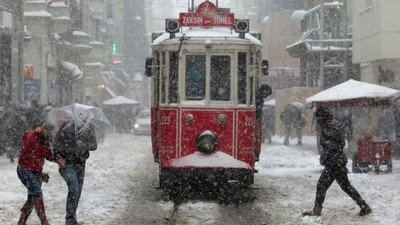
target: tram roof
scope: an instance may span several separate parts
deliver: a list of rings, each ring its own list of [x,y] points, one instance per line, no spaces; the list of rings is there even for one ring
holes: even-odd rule
[[[175,43],[173,42],[179,43],[181,37],[185,34],[189,39],[194,41],[199,40],[208,40],[206,39],[215,40],[224,40],[228,39],[235,43],[249,43],[258,45],[262,45],[261,41],[256,38],[247,32],[244,39],[238,37],[240,35],[229,28],[211,28],[193,27],[191,28],[183,28],[182,32],[176,33],[174,38],[171,39],[169,33],[164,33],[158,37],[154,40],[153,45],[164,43]]]

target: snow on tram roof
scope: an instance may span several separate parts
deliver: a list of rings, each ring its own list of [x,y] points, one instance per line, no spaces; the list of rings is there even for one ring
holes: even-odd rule
[[[184,27],[182,32],[175,34],[175,39],[170,39],[170,33],[164,33],[154,40],[153,44],[159,44],[166,41],[179,42],[179,38],[184,34],[189,38],[193,40],[200,39],[206,39],[204,38],[213,39],[228,39],[236,41],[249,42],[256,44],[262,45],[261,41],[256,38],[247,32],[245,35],[245,39],[239,38],[239,34],[229,28],[219,28],[221,27],[213,28],[206,28],[196,27],[188,28]]]

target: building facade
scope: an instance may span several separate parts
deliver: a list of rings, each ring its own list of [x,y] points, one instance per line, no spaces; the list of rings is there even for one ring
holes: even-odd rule
[[[393,88],[400,89],[400,26],[398,13],[400,10],[400,1],[394,0],[377,1],[369,0],[352,1],[353,15],[353,62],[360,64],[361,81],[377,84]]]
[[[24,39],[23,38],[23,28],[22,24],[23,16],[22,17],[23,9],[23,1],[2,0],[0,3],[0,107],[4,110],[12,100],[17,101],[21,100],[22,96],[22,58],[21,56]]]
[[[300,85],[306,87],[318,87],[323,90],[338,84],[350,78],[357,79],[358,75],[357,68],[351,63],[352,53],[352,41],[351,36],[348,36],[348,26],[346,13],[347,11],[347,0],[341,2],[337,1],[330,2],[324,1],[307,11],[297,11],[297,16],[293,15],[300,21],[302,36],[295,42],[286,48],[291,57],[295,57],[300,58]]]

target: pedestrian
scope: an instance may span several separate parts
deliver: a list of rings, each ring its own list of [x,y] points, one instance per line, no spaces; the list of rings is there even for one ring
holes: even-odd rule
[[[49,124],[45,124],[40,126],[36,126],[34,129],[28,130],[23,134],[21,152],[18,162],[17,173],[19,178],[23,184],[28,190],[28,198],[21,210],[21,215],[17,225],[25,225],[28,218],[34,207],[42,225],[48,225],[49,223],[46,217],[42,189],[41,190],[42,181],[47,182],[49,178],[47,174],[42,173],[42,171],[45,160],[57,162],[61,169],[65,164],[65,161],[61,158],[55,158],[50,149],[49,140],[54,126]]]
[[[302,146],[302,130],[307,124],[307,123],[304,117],[303,117],[300,112],[294,121],[293,124],[293,125],[296,131],[297,141],[297,146]]]
[[[43,106],[38,103],[37,95],[36,93],[32,93],[30,94],[31,104],[29,108],[28,107],[25,114],[28,126],[28,127],[32,127],[34,125],[39,125],[41,121],[42,121],[40,117],[43,109]]]
[[[59,172],[65,181],[68,187],[68,192],[66,204],[66,208],[65,225],[75,225],[79,224],[77,221],[76,213],[82,190],[84,181],[86,160],[89,158],[89,151],[96,150],[97,146],[96,136],[93,124],[89,120],[90,116],[90,112],[83,111],[83,112],[76,116],[76,118],[66,122],[62,125],[54,140],[54,152],[56,157],[60,157],[65,159],[66,163],[65,167],[59,169]]]
[[[280,115],[280,119],[282,123],[283,127],[283,132],[285,137],[283,145],[284,144],[285,146],[289,146],[289,140],[291,132],[291,126],[293,122],[293,112],[290,105],[286,105],[282,111]]]
[[[314,106],[313,110],[314,110],[311,126],[313,130],[314,127],[316,134],[316,142],[318,154],[321,155],[323,150],[323,149],[320,143],[321,135],[321,126],[317,123],[315,113],[316,108]]]
[[[257,90],[255,95],[256,99],[256,128],[255,126],[256,132],[256,148],[255,157],[257,162],[259,159],[260,152],[262,139],[262,127],[263,127],[262,123],[264,99],[271,95],[272,91],[271,87],[267,84],[262,84]]]
[[[362,210],[358,213],[361,217],[371,213],[372,211],[368,204],[364,201],[356,189],[350,183],[347,176],[348,170],[346,166],[347,162],[347,158],[343,151],[345,144],[344,130],[339,122],[334,119],[332,114],[327,107],[320,107],[316,110],[315,114],[317,122],[321,127],[321,143],[323,150],[320,158],[320,162],[324,167],[321,175],[318,181],[317,186],[315,202],[313,210],[305,212],[301,215],[306,216],[321,216],[322,206],[325,199],[326,193],[330,186],[336,180],[343,191],[347,193],[359,206]]]
[[[10,105],[6,111],[3,119],[4,123],[4,128],[6,129],[5,136],[5,142],[3,143],[6,149],[7,155],[11,163],[14,163],[14,159],[17,158],[22,144],[21,140],[24,133],[28,128],[25,115],[26,111],[25,107],[16,102],[10,102]]]
[[[5,115],[4,117],[5,111],[3,106],[0,106],[0,139],[0,143],[3,143],[0,146],[0,156],[1,156],[6,153],[6,144],[5,146],[7,136],[6,135],[7,130],[5,126],[4,127],[5,121]]]
[[[271,107],[265,106],[267,107],[263,107],[262,122],[263,129],[262,130],[262,143],[264,143],[266,139],[268,141],[266,142],[270,144],[272,142],[273,128],[273,123],[274,119],[273,114],[273,108]]]

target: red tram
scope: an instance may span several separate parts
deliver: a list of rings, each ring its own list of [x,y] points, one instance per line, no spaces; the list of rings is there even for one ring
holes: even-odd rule
[[[146,61],[146,75],[151,76],[152,84],[151,112],[152,116],[152,146],[155,162],[159,162],[159,171],[160,187],[164,189],[172,189],[190,182],[201,186],[205,184],[218,185],[224,183],[237,183],[243,186],[252,185],[255,171],[254,166],[260,152],[261,145],[260,141],[261,131],[256,118],[256,91],[268,69],[268,61],[262,59],[261,51],[262,45],[257,36],[249,34],[249,20],[235,19],[233,13],[220,13],[214,3],[207,1],[199,5],[196,12],[180,13],[180,19],[166,19],[166,32],[152,34],[152,54]]]

